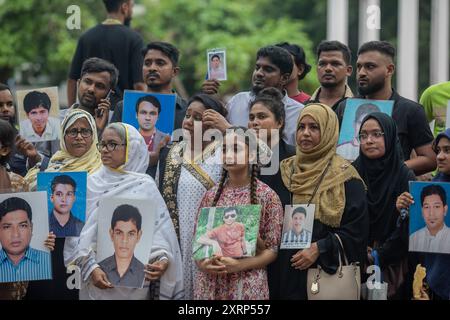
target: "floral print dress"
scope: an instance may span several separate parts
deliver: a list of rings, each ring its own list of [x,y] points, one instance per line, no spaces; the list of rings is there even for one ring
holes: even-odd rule
[[[194,299],[199,300],[264,300],[269,299],[269,294],[266,268],[254,269],[231,274],[219,275],[208,274],[201,271],[196,272],[194,284]],[[259,203],[262,207],[259,234],[269,248],[276,251],[280,242],[283,219],[283,209],[281,203],[277,194],[265,184],[257,179],[256,195]],[[250,190],[250,185],[244,187],[236,188],[225,186],[217,205],[218,207],[222,206],[246,205],[251,203]],[[217,185],[206,193],[202,200],[200,208],[207,207],[211,207],[215,195],[217,190]]]

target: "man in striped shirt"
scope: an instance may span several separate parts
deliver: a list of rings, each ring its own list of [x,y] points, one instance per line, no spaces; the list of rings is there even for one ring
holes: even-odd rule
[[[33,227],[32,220],[32,211],[31,207],[24,199],[16,197],[11,197],[0,203],[0,242],[1,246],[0,253],[0,282],[11,282],[35,280],[51,279],[51,261],[49,253],[39,250],[30,247]]]
[[[282,243],[284,244],[288,244],[292,246],[298,246],[307,247],[311,240],[311,232],[305,229],[304,225],[306,221],[306,217],[307,213],[305,207],[298,207],[293,210],[292,215],[292,229],[291,229],[283,234]]]

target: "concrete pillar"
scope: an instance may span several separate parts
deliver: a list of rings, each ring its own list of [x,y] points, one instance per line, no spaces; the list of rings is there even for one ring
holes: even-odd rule
[[[431,24],[430,59],[430,84],[435,84],[441,82],[449,81],[449,0],[432,0]]]
[[[419,0],[399,0],[398,39],[398,45],[397,68],[396,72],[397,78],[397,89],[400,95],[415,101],[417,101],[418,89],[418,37],[419,15],[418,9],[419,5]]]
[[[359,0],[359,38],[359,46],[366,42],[375,40],[379,40],[380,33],[381,17],[380,0]]]
[[[348,44],[348,0],[328,0],[327,13],[327,40],[337,40],[345,44]]]

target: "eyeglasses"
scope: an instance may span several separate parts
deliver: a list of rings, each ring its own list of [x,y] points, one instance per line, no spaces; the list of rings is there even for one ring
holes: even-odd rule
[[[114,151],[117,147],[118,146],[124,146],[127,144],[118,144],[113,142],[109,142],[107,143],[98,143],[97,145],[97,149],[101,152],[105,146],[107,150],[109,152],[110,152]]]
[[[236,218],[236,214],[234,213],[230,214],[228,214],[224,215],[224,219],[232,218]]]
[[[91,129],[85,128],[80,129],[74,128],[73,129],[67,130],[65,133],[65,135],[70,137],[72,138],[76,138],[80,133],[83,138],[88,138],[92,136],[93,132]]]
[[[369,137],[371,137],[375,140],[377,140],[383,137],[384,133],[385,132],[378,131],[374,131],[376,132],[368,133],[363,133],[359,134],[358,139],[358,141],[362,144],[366,143],[368,141]]]

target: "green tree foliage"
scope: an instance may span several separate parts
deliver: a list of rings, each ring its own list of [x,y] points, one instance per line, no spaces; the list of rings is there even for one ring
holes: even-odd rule
[[[260,47],[284,41],[300,44],[305,50],[310,63],[313,62],[312,55],[312,44],[305,32],[303,24],[297,20],[286,18],[275,19],[271,18],[272,12],[267,12],[263,16],[259,9],[259,1],[241,1],[201,0],[196,1],[182,0],[142,0],[141,4],[145,4],[147,11],[143,16],[135,18],[133,23],[143,35],[146,41],[159,40],[173,42],[181,51],[181,79],[188,92],[192,93],[198,90],[206,75],[207,69],[206,50],[212,48],[226,48],[227,54],[228,80],[221,84],[221,94],[234,93],[249,88],[257,51]],[[302,87],[308,92],[314,90],[318,84],[314,71],[302,82]]]
[[[50,81],[54,84],[66,78],[72,57],[76,47],[76,41],[85,30],[95,24],[105,12],[102,1],[92,0],[79,1],[75,3],[81,8],[81,30],[69,30],[66,26],[66,21],[69,16],[66,12],[68,6],[74,4],[73,0],[44,1],[36,0],[4,1],[0,2],[0,19],[1,23],[0,30],[0,81],[4,81],[13,75],[15,70],[27,70],[29,76],[25,81],[32,79],[37,76],[46,75],[50,77]]]

